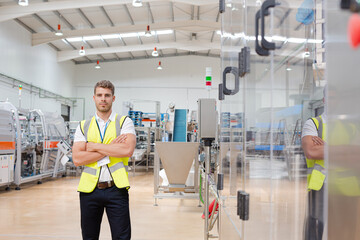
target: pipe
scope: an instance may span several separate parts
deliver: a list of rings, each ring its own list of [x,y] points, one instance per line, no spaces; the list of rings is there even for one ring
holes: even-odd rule
[[[35,92],[36,94],[36,89],[39,95],[39,98],[56,98],[57,100],[59,99],[63,101],[67,104],[67,101],[73,102],[71,103],[74,104],[74,101],[69,98],[68,98],[52,92],[39,87],[23,81],[6,75],[2,73],[0,73],[0,77],[4,78],[2,79],[0,79],[1,82],[11,85],[13,88],[17,85],[22,85],[23,89],[21,90],[25,90],[31,93]],[[44,97],[41,96],[41,92],[43,91],[46,96]]]

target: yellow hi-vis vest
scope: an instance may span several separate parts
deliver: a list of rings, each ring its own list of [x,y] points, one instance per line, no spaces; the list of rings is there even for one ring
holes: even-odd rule
[[[106,129],[103,137],[103,141],[101,140],[100,131],[96,121],[95,116],[91,119],[81,121],[80,126],[81,130],[85,137],[88,142],[101,143],[106,144],[110,144],[116,137],[120,135],[121,128],[127,116],[120,117],[119,115],[116,115],[115,121],[111,121],[108,125]],[[107,166],[115,184],[119,188],[129,188],[130,186],[128,178],[128,157],[122,158],[110,157],[110,162]],[[101,166],[99,168],[97,162],[85,165],[85,166],[83,171],[81,175],[80,182],[78,188],[79,192],[89,193],[94,190],[99,180]]]
[[[360,183],[359,177],[354,169],[347,167],[340,167],[336,164],[337,159],[333,162],[329,180],[329,192],[351,197],[360,196]],[[335,121],[333,125],[328,134],[329,154],[331,154],[332,147],[333,148],[345,146],[350,146],[350,145],[359,133],[358,130],[354,124],[348,123],[341,121]],[[339,165],[343,165],[340,162]]]
[[[308,190],[314,190],[319,191],[323,186],[326,177],[325,173],[325,169],[324,160],[322,159],[317,160],[315,159],[310,159],[306,158],[306,160],[308,171],[307,180],[308,186]],[[322,116],[320,116],[315,118],[311,118],[315,125],[317,129],[318,133],[318,137],[322,138],[325,142],[326,136],[325,137],[326,132],[325,130],[326,126],[326,125],[323,121]]]

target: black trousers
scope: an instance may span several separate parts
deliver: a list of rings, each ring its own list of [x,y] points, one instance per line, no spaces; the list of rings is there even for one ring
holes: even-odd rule
[[[307,214],[305,224],[304,239],[307,240],[322,240],[325,222],[324,224],[324,185],[319,191],[311,190],[309,191],[308,195],[308,199]]]
[[[129,198],[127,189],[120,189],[115,186],[105,189],[100,189],[96,188],[92,193],[80,193],[81,222],[83,240],[99,240],[100,228],[104,210],[105,208],[111,230],[112,240],[131,240],[131,228],[129,208]]]

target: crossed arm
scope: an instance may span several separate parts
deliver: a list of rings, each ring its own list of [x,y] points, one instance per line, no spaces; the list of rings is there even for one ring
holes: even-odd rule
[[[304,151],[305,155],[308,159],[317,159],[319,160],[324,159],[324,149],[325,143],[322,139],[317,136],[311,136],[307,135],[309,136],[304,136],[302,139],[302,147]]]
[[[73,155],[73,161],[75,166],[80,166],[90,164],[99,160],[106,156],[117,157],[119,158],[124,157],[131,157],[133,153],[136,143],[136,139],[135,135],[131,134],[123,134],[113,140],[110,144],[106,144],[87,142],[75,142],[72,149]]]

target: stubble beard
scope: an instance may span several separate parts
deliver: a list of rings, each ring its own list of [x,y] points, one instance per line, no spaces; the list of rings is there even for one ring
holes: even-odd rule
[[[112,106],[112,104],[107,104],[105,108],[101,108],[103,107],[101,105],[97,106],[97,110],[100,112],[101,112],[105,113],[110,111]]]

